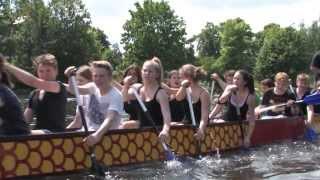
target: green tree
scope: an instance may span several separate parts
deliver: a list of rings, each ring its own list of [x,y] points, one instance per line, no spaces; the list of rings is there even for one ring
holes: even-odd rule
[[[90,59],[99,59],[103,57],[105,51],[110,49],[110,44],[105,34],[99,29],[91,27],[91,20],[89,14],[81,0],[50,0],[47,6],[43,0],[3,0],[0,4],[0,36],[5,38],[0,38],[0,50],[6,54],[12,57],[14,63],[25,68],[31,68],[31,59],[36,56],[42,53],[51,53],[55,55],[59,62],[59,69],[64,69],[68,66],[73,65],[79,65],[87,63]]]
[[[198,55],[201,57],[212,57],[217,58],[220,54],[220,42],[219,27],[215,25],[212,23],[207,23],[205,27],[202,29],[200,34],[195,37],[197,41],[197,47]]]
[[[213,69],[218,72],[223,71],[227,69],[246,69],[250,71],[254,68],[255,61],[253,45],[253,34],[249,25],[243,20],[239,18],[235,19],[231,19],[221,24],[221,32],[220,30],[221,37],[221,48],[220,53],[221,55],[214,64],[212,68]]]
[[[286,72],[293,78],[299,73],[305,71],[307,68],[306,53],[307,53],[306,40],[302,33],[292,27],[282,28],[278,26],[274,26],[264,30],[266,32],[262,32],[265,34],[262,47],[259,52],[257,59],[255,70],[255,77],[260,80],[264,78],[271,78],[278,72]]]
[[[157,56],[161,59],[165,68],[175,68],[185,63],[189,62],[194,59],[193,54],[189,53],[191,50],[185,47],[187,43],[185,36],[186,34],[185,25],[183,19],[175,15],[174,11],[170,7],[167,2],[162,1],[158,2],[155,2],[151,0],[145,0],[141,5],[139,2],[135,3],[135,10],[129,10],[131,17],[123,26],[124,30],[121,41],[124,45],[125,55],[125,60],[122,64],[130,64],[133,62],[140,64],[145,60]]]
[[[14,5],[16,1],[10,0],[0,0],[0,52],[10,56],[14,56],[16,52],[16,48],[17,46],[15,33],[16,31],[18,19],[19,18],[17,14],[16,9]]]
[[[306,37],[307,45],[308,56],[307,57],[310,62],[312,56],[315,52],[320,50],[320,19],[318,20],[313,22],[311,26],[306,28],[303,24],[300,26],[300,30],[302,34]]]

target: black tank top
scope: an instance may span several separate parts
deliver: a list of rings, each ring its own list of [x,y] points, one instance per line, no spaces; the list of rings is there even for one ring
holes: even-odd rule
[[[201,120],[201,100],[200,98],[201,94],[205,91],[202,91],[199,96],[199,100],[197,102],[192,104],[195,118],[196,124],[199,125]],[[184,102],[184,106],[185,114],[184,123],[188,124],[192,124],[192,122],[190,110],[188,102],[187,97],[182,101]]]
[[[60,132],[65,130],[66,105],[67,101],[67,93],[64,85],[60,82],[58,82],[60,85],[60,92],[56,93],[49,92],[45,92],[43,99],[39,100],[39,90],[36,90],[31,93],[29,101],[29,105],[28,107],[32,109],[36,117],[36,129],[45,129],[49,130],[53,132]]]
[[[156,126],[162,126],[163,124],[163,119],[161,109],[161,107],[158,101],[156,100],[157,94],[161,88],[160,86],[156,91],[152,100],[150,101],[144,101],[144,103],[151,116],[153,121]],[[152,126],[152,124],[147,118],[142,110],[140,110],[139,113],[138,117],[140,121],[141,127],[148,127]],[[140,90],[139,88],[139,92],[140,94]]]
[[[174,99],[169,102],[170,107],[171,117],[172,122],[181,122],[183,119],[185,115],[184,105],[184,101],[178,101],[175,99]]]
[[[136,100],[132,100],[125,102],[124,103],[124,109],[127,114],[128,112],[129,118],[129,120],[138,120],[138,113],[140,109],[138,101],[135,99]]]
[[[232,105],[231,97],[232,97],[231,95],[227,103],[226,107],[226,111],[223,117],[224,120],[226,121],[230,121],[245,120],[247,115],[248,107],[247,100],[249,96],[249,94],[248,94],[243,105],[240,108],[240,117],[238,117],[237,112],[237,108],[233,103]]]

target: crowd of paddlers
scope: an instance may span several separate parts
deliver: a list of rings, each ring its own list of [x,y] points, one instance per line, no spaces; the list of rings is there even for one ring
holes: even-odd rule
[[[10,64],[7,57],[0,55],[0,136],[55,133],[64,131],[68,129],[75,129],[80,130],[85,128],[93,132],[84,139],[89,145],[93,145],[100,141],[103,135],[110,129],[123,129],[158,126],[162,128],[159,134],[160,141],[165,141],[169,136],[170,127],[190,124],[197,127],[195,137],[198,141],[204,138],[206,128],[209,123],[219,123],[227,121],[248,121],[248,129],[244,134],[244,145],[249,147],[251,136],[255,126],[255,120],[260,119],[280,118],[291,116],[306,116],[306,124],[311,125],[315,120],[316,114],[320,112],[320,106],[316,105],[297,104],[296,102],[303,99],[308,95],[316,93],[320,85],[320,51],[313,56],[310,66],[310,70],[315,76],[314,86],[308,73],[302,73],[290,78],[286,72],[277,72],[275,76],[261,81],[256,89],[253,76],[245,70],[227,70],[221,78],[217,73],[211,74],[212,86],[209,91],[202,85],[201,80],[207,75],[204,70],[191,64],[186,64],[175,70],[164,73],[160,59],[156,57],[145,61],[141,68],[135,64],[130,66],[123,72],[123,78],[119,82],[113,79],[113,67],[107,60],[97,60],[77,68],[73,66],[67,68],[64,73],[69,80],[64,83],[57,80],[58,66],[56,57],[51,54],[42,54],[33,59],[36,76],[22,69]],[[30,93],[26,109],[23,110],[18,98],[12,90],[12,83],[10,79],[10,75],[26,85],[36,88]],[[78,91],[80,95],[77,98],[77,109],[73,121],[69,124],[65,124],[66,108],[68,93],[76,95]],[[35,118],[36,122],[35,128],[31,130],[28,123]],[[214,96],[213,90],[218,88],[222,90],[218,96]],[[129,114],[127,119],[123,119],[123,113]],[[291,82],[291,78],[296,80]]]

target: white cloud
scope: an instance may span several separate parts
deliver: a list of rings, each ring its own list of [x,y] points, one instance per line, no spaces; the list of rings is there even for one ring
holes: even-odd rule
[[[262,30],[264,26],[269,23],[277,23],[283,26],[297,26],[303,22],[307,25],[310,25],[312,21],[319,19],[320,15],[320,0],[269,0],[265,1],[251,0],[170,0],[169,3],[173,10],[174,9],[177,15],[183,17],[186,23],[188,38],[195,34],[199,33],[206,23],[207,22],[211,22],[218,24],[228,19],[239,17],[243,19],[250,25],[254,32]],[[135,0],[119,0],[115,1],[111,0],[86,0],[85,3],[91,15],[93,24],[94,25],[105,31],[112,43],[120,43],[122,27],[126,20],[130,18],[128,10],[133,9]]]

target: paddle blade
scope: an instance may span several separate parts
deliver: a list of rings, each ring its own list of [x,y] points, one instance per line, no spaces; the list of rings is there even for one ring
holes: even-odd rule
[[[320,93],[315,93],[307,96],[303,99],[303,103],[307,104],[312,105],[320,104]]]
[[[90,169],[91,173],[97,177],[102,178],[103,178],[104,180],[105,176],[104,166],[98,163],[96,159],[95,154],[92,152],[94,152],[92,147],[90,147],[90,151],[91,167]]]
[[[174,160],[175,159],[175,155],[173,153],[164,142],[161,142],[162,146],[164,150],[165,159],[168,161]]]
[[[304,138],[308,141],[313,142],[317,140],[317,136],[319,136],[317,134],[312,128],[308,127],[307,126],[306,131],[304,135]]]
[[[175,158],[175,156],[172,151],[168,150],[165,150],[164,152],[166,160],[169,161],[176,159]]]

